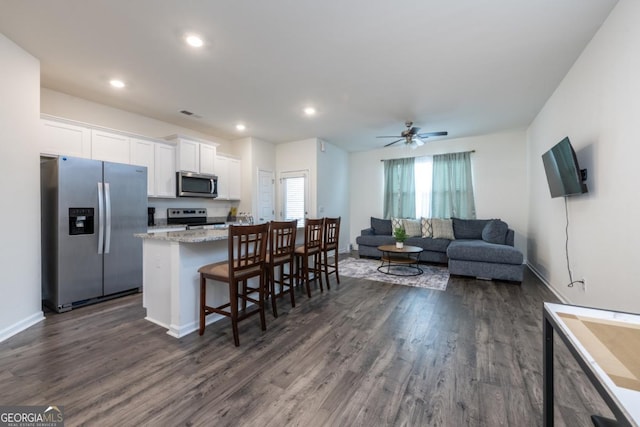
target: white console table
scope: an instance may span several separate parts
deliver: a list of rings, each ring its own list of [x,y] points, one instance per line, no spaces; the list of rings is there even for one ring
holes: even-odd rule
[[[544,425],[549,427],[554,425],[554,403],[553,338],[554,330],[566,345],[596,389],[610,408],[620,426],[640,426],[640,315],[590,308],[569,305],[544,303],[543,344],[544,349],[543,370],[543,393]]]

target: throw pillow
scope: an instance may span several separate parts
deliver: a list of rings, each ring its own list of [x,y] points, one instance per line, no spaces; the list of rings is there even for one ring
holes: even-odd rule
[[[371,217],[371,227],[373,230],[375,235],[392,235],[392,229],[391,220],[387,219],[382,219]]]
[[[482,232],[482,240],[483,240],[489,243],[500,244],[505,244],[508,229],[508,225],[504,222],[498,219],[494,219],[487,223]]]
[[[421,237],[425,238],[429,238],[433,236],[432,226],[431,221],[431,219],[422,217],[421,220]]]
[[[421,229],[421,221],[419,220],[407,219],[403,219],[402,222],[406,233],[408,237],[421,237],[422,234]]]
[[[492,220],[464,219],[456,218],[452,218],[454,232],[456,239],[471,239],[478,240],[482,239],[482,233],[485,226]]]
[[[392,229],[392,233],[398,228],[404,228],[404,226],[401,218],[397,218],[393,217],[391,219]]]
[[[435,218],[431,219],[431,223],[432,221],[433,238],[440,238],[452,240],[456,238],[453,231],[453,225],[451,219],[446,219]]]

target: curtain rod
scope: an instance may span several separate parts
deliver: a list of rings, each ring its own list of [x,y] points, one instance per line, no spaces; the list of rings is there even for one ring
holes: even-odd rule
[[[433,156],[447,154],[452,154],[471,153],[475,153],[475,150],[471,150],[467,151],[459,152],[446,153],[434,154],[430,154],[430,156]],[[398,158],[394,159],[382,159],[379,161],[383,162],[387,160],[393,160],[404,159],[402,158]],[[424,156],[412,156],[415,157],[426,157]],[[412,158],[410,157],[403,157],[406,158]]]

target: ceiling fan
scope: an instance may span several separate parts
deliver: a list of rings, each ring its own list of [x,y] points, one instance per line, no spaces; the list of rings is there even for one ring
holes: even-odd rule
[[[425,143],[423,140],[429,137],[436,136],[445,136],[449,133],[445,131],[436,132],[418,133],[420,129],[419,127],[414,127],[412,121],[406,121],[405,125],[407,129],[402,131],[400,135],[390,136],[379,136],[376,138],[399,138],[394,141],[385,145],[384,147],[387,147],[404,140],[406,145],[411,145],[415,142],[415,146],[421,146]]]

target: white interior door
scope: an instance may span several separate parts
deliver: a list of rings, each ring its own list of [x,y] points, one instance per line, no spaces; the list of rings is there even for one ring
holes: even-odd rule
[[[275,220],[275,180],[273,171],[258,170],[258,198],[257,202],[258,206],[258,222],[263,223]]]
[[[294,220],[303,221],[307,217],[309,204],[308,195],[308,171],[302,171],[282,172],[280,182],[282,190],[282,203],[281,218],[286,221]]]

